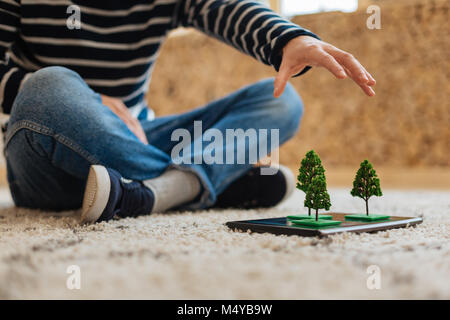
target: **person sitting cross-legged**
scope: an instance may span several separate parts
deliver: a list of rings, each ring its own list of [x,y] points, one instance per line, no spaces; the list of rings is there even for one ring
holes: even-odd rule
[[[196,148],[194,138],[189,153],[183,155],[183,161],[172,156],[172,150],[179,143],[171,138],[174,130],[183,129],[194,137],[194,122],[199,121],[204,129],[225,135],[229,129],[256,130],[257,138],[244,145],[246,153],[259,145],[261,130],[279,129],[279,141],[275,144],[269,144],[265,153],[258,153],[258,160],[295,135],[303,113],[303,104],[298,94],[288,82],[290,77],[303,74],[314,66],[327,68],[337,79],[352,78],[368,96],[373,96],[375,80],[352,55],[320,40],[315,34],[283,18],[266,7],[254,1],[199,0],[67,1],[38,1],[0,0],[0,106],[3,113],[10,115],[9,121],[3,126],[8,180],[13,199],[17,206],[58,211],[82,208],[82,222],[108,221],[115,216],[130,217],[179,208],[194,210],[213,207],[268,207],[276,205],[292,192],[294,180],[288,169],[282,166],[275,175],[265,175],[249,161],[242,163],[206,163],[195,159],[202,159],[207,147]],[[274,68],[278,72],[275,79],[264,79],[190,112],[157,118],[144,101],[151,73],[161,45],[168,31],[179,26],[192,27],[220,40]],[[67,9],[71,5],[80,11],[79,28],[67,26]],[[238,146],[224,143],[220,150],[224,154],[238,152]]]

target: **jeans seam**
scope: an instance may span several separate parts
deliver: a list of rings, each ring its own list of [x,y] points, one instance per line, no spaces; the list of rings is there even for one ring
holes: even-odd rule
[[[70,139],[62,135],[54,133],[54,131],[47,127],[29,120],[21,120],[16,122],[11,126],[10,124],[6,133],[5,143],[4,147],[5,149],[14,135],[19,131],[23,129],[28,129],[35,132],[52,137],[53,139],[67,147],[91,163],[101,163],[96,158],[87,151],[82,148],[77,144]]]

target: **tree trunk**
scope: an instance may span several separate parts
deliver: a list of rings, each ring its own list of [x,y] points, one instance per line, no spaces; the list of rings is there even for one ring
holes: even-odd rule
[[[316,221],[318,221],[318,209],[316,209]]]
[[[366,204],[366,215],[368,216],[369,215],[368,200],[368,199],[365,200]]]
[[[308,208],[308,216],[311,216],[311,208]]]

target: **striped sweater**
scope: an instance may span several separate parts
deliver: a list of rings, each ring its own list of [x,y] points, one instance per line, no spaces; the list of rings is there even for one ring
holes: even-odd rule
[[[0,0],[0,108],[3,113],[9,113],[14,100],[21,86],[34,71],[49,66],[64,66],[78,73],[95,92],[121,99],[135,116],[140,119],[153,117],[153,112],[146,107],[144,96],[148,88],[154,63],[158,55],[159,49],[169,30],[179,26],[195,28],[228,44],[266,64],[271,65],[278,71],[281,61],[281,50],[288,41],[300,35],[318,36],[284,19],[266,7],[253,1],[242,0],[62,0]],[[79,11],[79,28],[73,21]]]

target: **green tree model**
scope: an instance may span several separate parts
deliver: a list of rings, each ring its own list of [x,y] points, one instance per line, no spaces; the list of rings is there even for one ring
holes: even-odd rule
[[[382,192],[380,186],[380,182],[375,170],[372,165],[368,160],[364,160],[360,165],[360,167],[356,174],[353,184],[353,188],[351,191],[351,195],[355,197],[360,197],[365,201],[366,205],[366,215],[369,216],[369,211],[368,202],[371,196],[382,196]]]
[[[305,201],[304,203],[306,207],[316,209],[316,215],[315,220],[318,221],[319,213],[318,215],[318,210],[321,209],[329,210],[331,206],[330,197],[327,191],[327,187],[325,175],[318,175],[313,177],[310,185],[306,194]]]
[[[300,168],[299,169],[299,174],[297,178],[298,179],[297,188],[301,190],[306,193],[307,193],[310,186],[313,178],[318,175],[324,175],[325,171],[322,165],[320,158],[314,150],[310,150],[312,151],[307,152],[304,159],[302,159]],[[307,205],[308,209],[308,215],[311,216],[311,207]],[[306,200],[305,205],[306,207]]]

